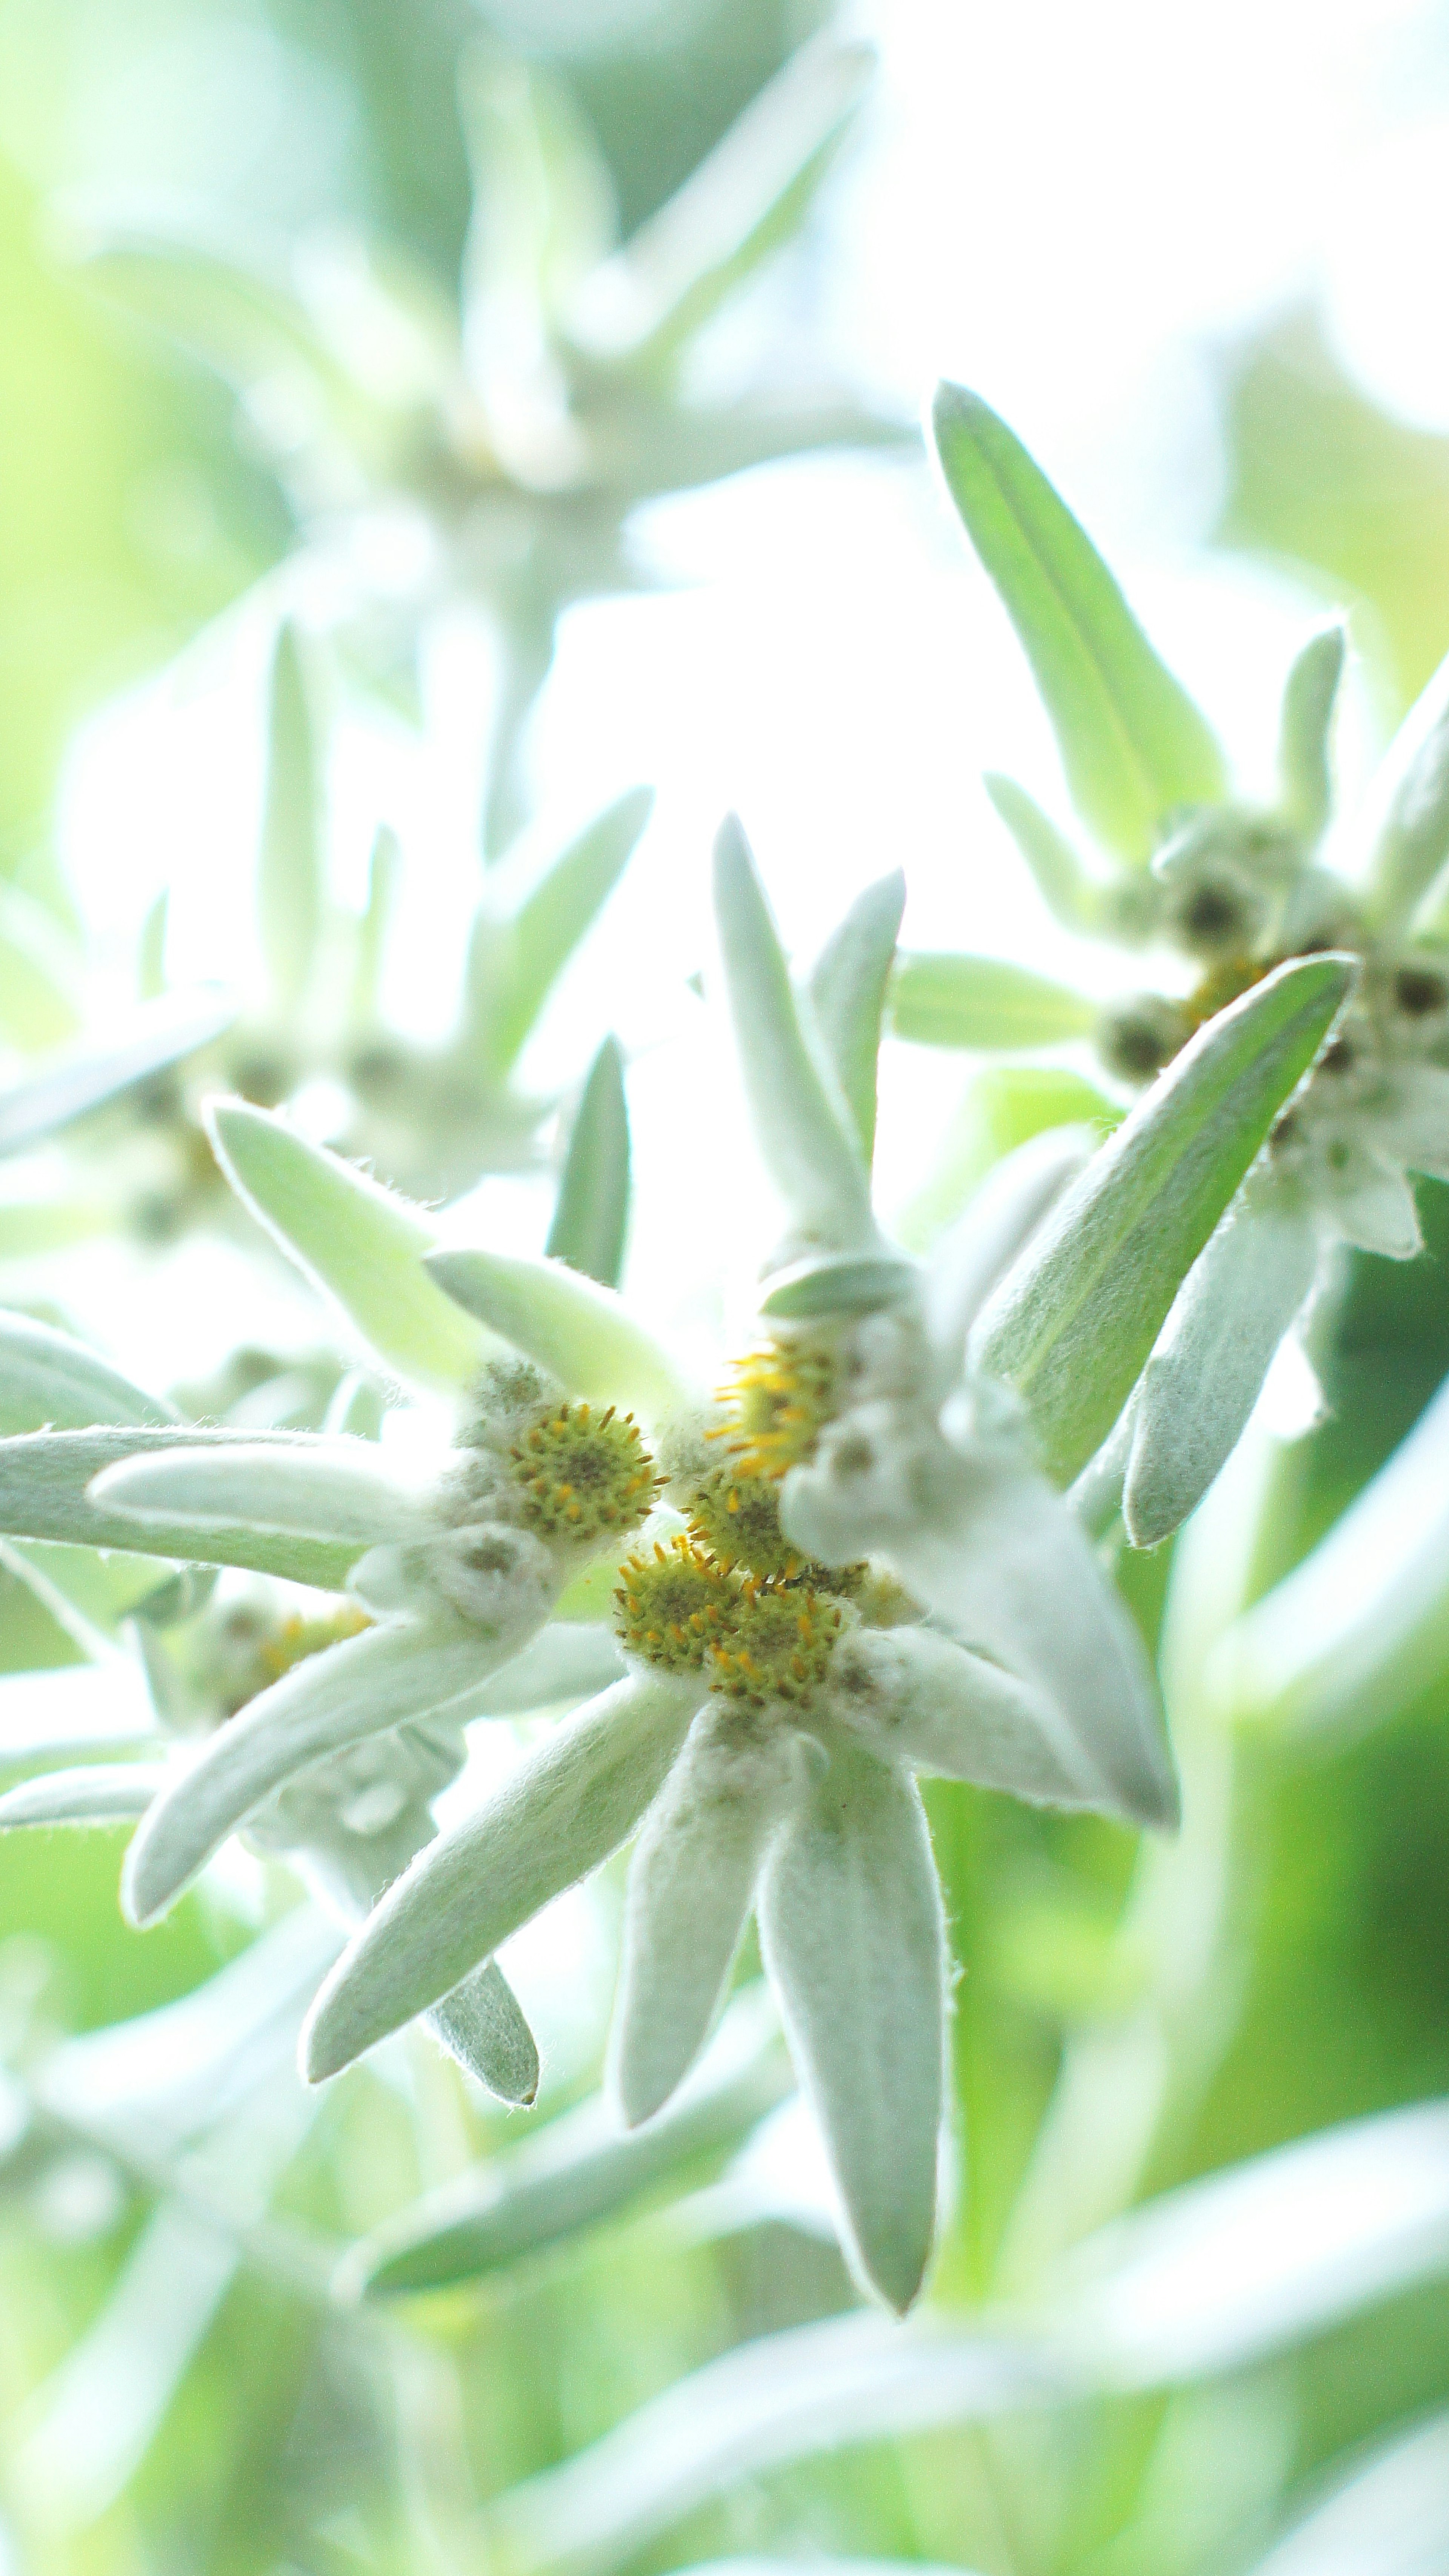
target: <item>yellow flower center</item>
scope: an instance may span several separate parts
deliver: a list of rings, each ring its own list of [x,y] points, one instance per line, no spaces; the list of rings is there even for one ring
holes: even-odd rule
[[[654,1465],[631,1413],[620,1417],[613,1407],[596,1416],[587,1402],[564,1403],[521,1435],[508,1451],[514,1476],[521,1493],[520,1521],[544,1539],[573,1538],[591,1544],[637,1527],[649,1513],[658,1481]]]

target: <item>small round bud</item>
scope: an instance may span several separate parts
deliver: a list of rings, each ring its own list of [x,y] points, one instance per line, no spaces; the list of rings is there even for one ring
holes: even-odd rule
[[[669,1546],[656,1542],[651,1554],[638,1550],[623,1562],[615,1595],[617,1636],[627,1652],[669,1673],[702,1672],[711,1643],[727,1634],[739,1600],[739,1588],[720,1565],[688,1537],[681,1535]]]
[[[612,1406],[600,1415],[586,1402],[562,1404],[531,1424],[509,1447],[508,1468],[515,1494],[514,1514],[523,1526],[549,1541],[564,1540],[590,1546],[638,1527],[650,1512],[659,1481],[652,1459],[631,1414],[620,1416]]]
[[[745,1587],[729,1639],[714,1643],[709,1650],[709,1689],[758,1709],[779,1701],[806,1707],[826,1679],[834,1649],[850,1613],[844,1601],[805,1587]]]
[[[769,1341],[737,1363],[730,1381],[719,1393],[730,1419],[710,1436],[724,1439],[745,1476],[779,1479],[811,1453],[819,1433],[834,1411],[839,1377],[839,1355],[834,1343],[818,1335],[802,1333]]]
[[[449,1531],[420,1549],[430,1586],[469,1622],[495,1633],[538,1623],[548,1615],[557,1587],[556,1571],[546,1549],[530,1533],[499,1523],[485,1523]]]
[[[1135,1084],[1149,1081],[1177,1054],[1193,1032],[1191,1018],[1181,1004],[1147,992],[1111,1006],[1100,1016],[1094,1035],[1097,1051],[1107,1069],[1121,1080]]]
[[[747,1474],[728,1463],[716,1467],[701,1483],[687,1504],[691,1536],[729,1569],[738,1563],[755,1576],[789,1580],[802,1574],[805,1562],[798,1549],[785,1537],[780,1525],[778,1480],[768,1476]]]

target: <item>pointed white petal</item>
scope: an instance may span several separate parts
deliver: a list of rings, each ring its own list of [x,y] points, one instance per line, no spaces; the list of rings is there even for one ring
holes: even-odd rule
[[[1218,1229],[1181,1288],[1163,1333],[1139,1384],[1124,1495],[1124,1516],[1134,1546],[1153,1546],[1169,1537],[1196,1506],[1232,1452],[1250,1416],[1277,1348],[1312,1289],[1318,1263],[1317,1231],[1309,1212],[1293,1202],[1267,1197],[1229,1217]]]
[[[203,1529],[238,1525],[359,1544],[417,1537],[429,1524],[420,1500],[406,1490],[376,1444],[358,1438],[318,1436],[303,1441],[152,1452],[106,1468],[89,1489],[98,1505],[139,1521],[194,1522]]]
[[[1403,1173],[1367,1151],[1354,1160],[1352,1186],[1335,1192],[1327,1204],[1333,1222],[1344,1238],[1362,1250],[1401,1260],[1413,1258],[1423,1246],[1413,1193]]]
[[[1100,1804],[1104,1786],[1051,1701],[949,1639],[925,1628],[855,1631],[837,1647],[831,1670],[831,1714],[881,1757],[933,1774],[970,1781],[1040,1803],[1075,1808]]]
[[[980,1309],[1050,1211],[1061,1191],[1082,1171],[1100,1139],[1092,1127],[1078,1125],[1048,1130],[1023,1144],[996,1164],[931,1255],[925,1298],[927,1327],[933,1344],[955,1376],[962,1366],[966,1334]]]
[[[507,1646],[453,1629],[432,1633],[418,1626],[371,1630],[306,1660],[251,1702],[211,1740],[197,1762],[173,1781],[131,1846],[123,1876],[122,1901],[132,1921],[142,1926],[166,1909],[222,1842],[288,1780],[319,1759],[418,1716],[445,1708],[460,1723],[471,1711],[472,1698],[508,1653]]]
[[[170,1775],[165,1766],[104,1763],[62,1770],[27,1781],[0,1796],[0,1830],[16,1827],[104,1825],[143,1816]]]
[[[518,2106],[529,2106],[536,2098],[540,2071],[537,2045],[516,1997],[496,1962],[491,1959],[439,2002],[428,2016],[429,2026],[459,2064],[495,2097]]]
[[[799,1814],[788,1823],[762,1877],[758,1904],[762,1945],[805,2091],[821,2125],[852,2233],[851,2251],[866,2282],[900,2313],[909,2307],[920,2286],[933,2239],[944,2053],[944,1938],[939,1890],[920,1798],[907,1778],[841,1743]]]
[[[1397,1104],[1393,1110],[1375,1121],[1374,1133],[1387,1155],[1414,1170],[1449,1179],[1449,1071],[1426,1063],[1400,1072],[1396,1078]]]
[[[625,1913],[623,1953],[611,2046],[611,2084],[628,2126],[648,2120],[672,2094],[702,2047],[723,1993],[765,1850],[788,1805],[801,1794],[801,1774],[791,1758],[791,1737],[771,1719],[759,1735],[751,1735],[734,1705],[712,1700],[698,1715],[676,1764],[646,1820],[631,1862]]]
[[[312,2081],[331,2075],[432,2004],[552,1898],[582,1878],[624,1841],[661,1786],[694,1714],[698,1688],[632,1675],[595,1701],[533,1754],[490,1800],[426,1851],[387,1893],[322,1990],[304,2038],[304,2064]]]

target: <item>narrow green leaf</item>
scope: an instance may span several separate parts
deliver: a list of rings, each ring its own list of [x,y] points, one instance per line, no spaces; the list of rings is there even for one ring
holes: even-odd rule
[[[835,1258],[801,1260],[773,1273],[758,1306],[762,1314],[781,1321],[803,1321],[820,1315],[869,1312],[910,1294],[919,1276],[914,1264],[894,1258]]]
[[[113,1036],[70,1047],[27,1080],[0,1095],[0,1156],[21,1152],[209,1044],[227,1028],[236,1015],[236,1000],[219,988],[202,986],[140,1005]]]
[[[536,2041],[515,1995],[495,1960],[490,1959],[430,2011],[426,2024],[459,2064],[492,2095],[513,2107],[530,2107],[536,2099],[541,2069]]]
[[[79,963],[74,947],[46,906],[18,889],[0,886],[0,1032],[17,1047],[28,1051],[59,1045],[74,1037],[82,1022]]]
[[[384,959],[402,874],[402,852],[396,833],[385,825],[377,833],[370,857],[367,901],[357,926],[350,1009],[353,1024],[364,1028],[377,1017]]]
[[[425,1271],[448,1297],[559,1380],[568,1393],[590,1400],[637,1408],[647,1419],[658,1419],[695,1399],[667,1352],[638,1324],[614,1291],[557,1261],[462,1248],[428,1254]]]
[[[227,1179],[293,1261],[340,1309],[383,1361],[403,1375],[452,1389],[472,1382],[485,1355],[486,1341],[428,1275],[422,1261],[437,1239],[424,1214],[328,1150],[305,1140],[280,1115],[231,1099],[209,1104],[208,1122],[219,1161]]]
[[[1286,819],[1310,846],[1316,844],[1328,822],[1333,802],[1328,741],[1347,651],[1347,633],[1339,623],[1312,636],[1296,658],[1286,681],[1281,713],[1278,761],[1282,806]]]
[[[304,2065],[311,2081],[323,2081],[435,2002],[555,1896],[584,1877],[625,1840],[661,1785],[694,1713],[699,1692],[673,1680],[630,1675],[537,1749],[484,1805],[429,1847],[381,1899],[321,1991],[304,2036]]]
[[[878,1240],[870,1208],[868,1177],[855,1122],[827,1067],[818,1060],[801,1023],[784,952],[742,828],[733,815],[722,826],[715,844],[715,906],[728,996],[740,1065],[759,1149],[799,1234],[833,1251],[875,1250]]]
[[[799,49],[677,191],[590,280],[569,315],[570,334],[591,357],[634,366],[667,363],[758,265],[797,231],[871,80],[875,57],[865,45],[840,45],[823,34]]]
[[[434,1526],[418,1491],[403,1484],[374,1442],[304,1433],[280,1450],[276,1441],[240,1441],[218,1448],[178,1448],[121,1462],[98,1477],[92,1496],[98,1505],[141,1523],[194,1524],[198,1531],[242,1525],[356,1547],[417,1538]]]
[[[904,954],[897,963],[890,996],[891,1026],[897,1036],[916,1043],[978,1051],[1018,1050],[1061,1044],[1090,1032],[1100,1015],[1097,1002],[1007,960],[958,953]]]
[[[431,2289],[498,2270],[625,2211],[662,2183],[676,2183],[692,2166],[731,2148],[793,2088],[793,2073],[759,1987],[734,2003],[698,2069],[667,2112],[641,2132],[621,2133],[615,2116],[598,2095],[549,2123],[542,2131],[426,2197],[358,2245],[341,2268],[339,2294],[378,2298]]]
[[[545,1252],[605,1286],[617,1288],[622,1270],[630,1202],[630,1140],[622,1051],[612,1035],[603,1042],[592,1064],[575,1117]]]
[[[1405,920],[1431,888],[1449,856],[1449,658],[1445,659],[1409,712],[1378,768],[1369,795],[1370,833],[1366,892],[1373,910],[1391,923]]]
[[[324,898],[319,748],[301,644],[295,627],[289,621],[278,631],[269,684],[266,785],[257,878],[258,929],[277,1009],[286,1017],[296,1012],[308,984],[317,948]]]
[[[149,908],[142,926],[137,953],[137,992],[141,1000],[153,1000],[164,994],[167,988],[165,961],[169,916],[169,888],[163,888]]]
[[[140,1524],[89,1500],[88,1486],[104,1469],[122,1459],[184,1444],[218,1445],[245,1440],[254,1445],[258,1434],[167,1428],[84,1429],[41,1432],[0,1440],[0,1534],[189,1562],[233,1565],[328,1589],[341,1589],[358,1552],[354,1543],[342,1545],[236,1527],[200,1532],[195,1524]]]
[[[1054,728],[1074,803],[1103,843],[1134,863],[1149,860],[1164,818],[1179,805],[1220,800],[1227,788],[1221,752],[1203,716],[1155,653],[1094,546],[1016,437],[978,396],[947,382],[938,389],[933,410],[934,439],[944,478],[963,523],[1018,632]]]
[[[1182,1281],[1225,1211],[1288,1098],[1312,1063],[1355,979],[1355,960],[1330,954],[1288,962],[1202,1029],[1058,1202],[1028,1253],[996,1291],[973,1330],[972,1352],[983,1369],[1015,1386],[1027,1402],[1045,1462],[1065,1482],[1077,1473],[1111,1430],[1155,1342]]]
[[[142,1817],[169,1776],[163,1764],[101,1763],[72,1768],[31,1779],[0,1795],[0,1831],[21,1827],[105,1826]]]
[[[99,1424],[162,1424],[178,1419],[172,1406],[140,1389],[85,1344],[26,1315],[0,1310],[0,1434],[8,1435],[50,1428],[84,1428]]]
[[[1103,887],[1085,867],[1076,850],[1024,788],[1002,773],[986,773],[982,779],[988,797],[1013,837],[1050,911],[1067,929],[1091,934],[1103,928]]]
[[[877,1065],[887,989],[907,892],[903,872],[898,870],[867,889],[851,908],[824,948],[812,975],[809,989],[817,1030],[856,1125],[868,1168],[873,1154],[877,1111]]]
[[[554,982],[614,888],[645,829],[653,809],[655,791],[641,786],[628,791],[601,814],[565,849],[506,924],[488,923],[488,969],[472,998],[470,1044],[487,1076],[501,1083],[514,1064]]]

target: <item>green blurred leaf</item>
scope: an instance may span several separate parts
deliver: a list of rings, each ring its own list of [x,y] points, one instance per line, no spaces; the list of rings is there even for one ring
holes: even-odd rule
[[[26,1315],[0,1310],[0,1432],[6,1435],[49,1428],[83,1428],[98,1424],[161,1424],[178,1418],[172,1406],[140,1389],[84,1344]]]
[[[76,1035],[82,1019],[79,985],[79,961],[74,948],[46,907],[15,888],[0,889],[0,1032],[14,1045],[27,1051],[59,1045]]]
[[[1056,1206],[1033,1246],[992,1297],[972,1336],[978,1363],[1017,1388],[1026,1400],[1046,1463],[1064,1481],[1079,1472],[1116,1422],[1185,1277],[1241,1183],[1284,1103],[1311,1064],[1354,982],[1354,960],[1330,955],[1288,962],[1200,1030]]]
[[[103,1469],[122,1459],[180,1445],[255,1444],[257,1434],[168,1428],[86,1429],[34,1433],[0,1440],[0,1529],[5,1535],[122,1551],[134,1555],[240,1566],[328,1589],[340,1589],[357,1555],[357,1548],[241,1528],[199,1532],[194,1524],[140,1526],[87,1500],[87,1488]]]
[[[484,1357],[484,1340],[428,1276],[422,1261],[437,1239],[421,1212],[324,1148],[309,1143],[280,1117],[240,1101],[213,1101],[207,1120],[225,1176],[290,1258],[338,1307],[386,1365],[430,1384],[454,1388],[472,1382]]]
[[[747,277],[798,230],[871,81],[875,57],[866,45],[843,45],[823,34],[798,50],[676,192],[586,284],[567,317],[570,336],[593,358],[633,368],[669,363]]]
[[[604,1041],[591,1067],[574,1121],[545,1251],[548,1256],[611,1288],[617,1288],[622,1271],[630,1201],[630,1141],[622,1049],[611,1036]]]
[[[1001,1063],[976,1073],[945,1133],[934,1170],[895,1226],[899,1239],[913,1252],[923,1251],[960,1214],[994,1165],[1038,1134],[1057,1127],[1095,1126],[1103,1135],[1120,1122],[1123,1111],[1076,1073],[1060,1067]]]
[[[892,1033],[914,1043],[974,1050],[1023,1050],[1059,1044],[1090,1033],[1100,1013],[1096,1002],[1008,960],[964,954],[905,953],[897,963],[889,995]]]
[[[932,421],[941,469],[966,529],[1016,626],[1053,724],[1075,804],[1102,841],[1129,861],[1147,862],[1166,816],[1179,805],[1221,799],[1227,784],[1220,750],[1202,715],[1159,660],[1092,544],[1013,433],[976,395],[945,383],[937,392]]]
[[[0,1831],[17,1828],[106,1826],[143,1816],[167,1778],[165,1765],[113,1763],[89,1764],[39,1776],[0,1794]]]
[[[260,942],[276,1006],[284,1019],[295,1015],[311,977],[325,905],[319,740],[301,643],[296,628],[289,621],[279,629],[269,679],[266,780],[257,876],[257,907]]]
[[[150,907],[143,923],[137,951],[137,997],[146,1002],[160,997],[167,989],[165,958],[169,917],[170,888],[163,888]]]
[[[377,1017],[387,944],[394,916],[402,871],[402,854],[397,835],[386,825],[376,835],[370,858],[366,907],[358,920],[350,1012],[353,1022],[364,1027]]]
[[[470,964],[469,1044],[488,1080],[502,1083],[535,1023],[550,988],[614,888],[648,822],[654,803],[653,789],[635,787],[595,818],[556,860],[506,924],[481,915]]]
[[[572,1396],[636,1408],[648,1419],[659,1419],[691,1400],[691,1392],[668,1353],[634,1318],[614,1291],[558,1261],[472,1249],[442,1249],[426,1255],[426,1272],[442,1293],[559,1380]]]
[[[1069,929],[1090,933],[1101,929],[1104,909],[1103,888],[1088,872],[1072,845],[1024,789],[1004,774],[986,773],[982,779],[988,796],[1016,842],[1050,911]]]
[[[1333,802],[1329,750],[1331,727],[1347,651],[1347,633],[1342,624],[1334,624],[1311,637],[1295,659],[1285,686],[1281,712],[1278,764],[1283,810],[1289,822],[1310,846],[1316,844],[1328,822]]]
[[[877,1109],[877,1067],[886,995],[906,897],[904,873],[897,871],[865,890],[829,939],[812,973],[809,992],[817,1028],[857,1128],[868,1168],[873,1155]]]
[[[0,1095],[0,1156],[22,1152],[212,1042],[235,1018],[236,1002],[221,989],[203,986],[140,1004],[113,1037],[79,1041],[26,1080]]]

